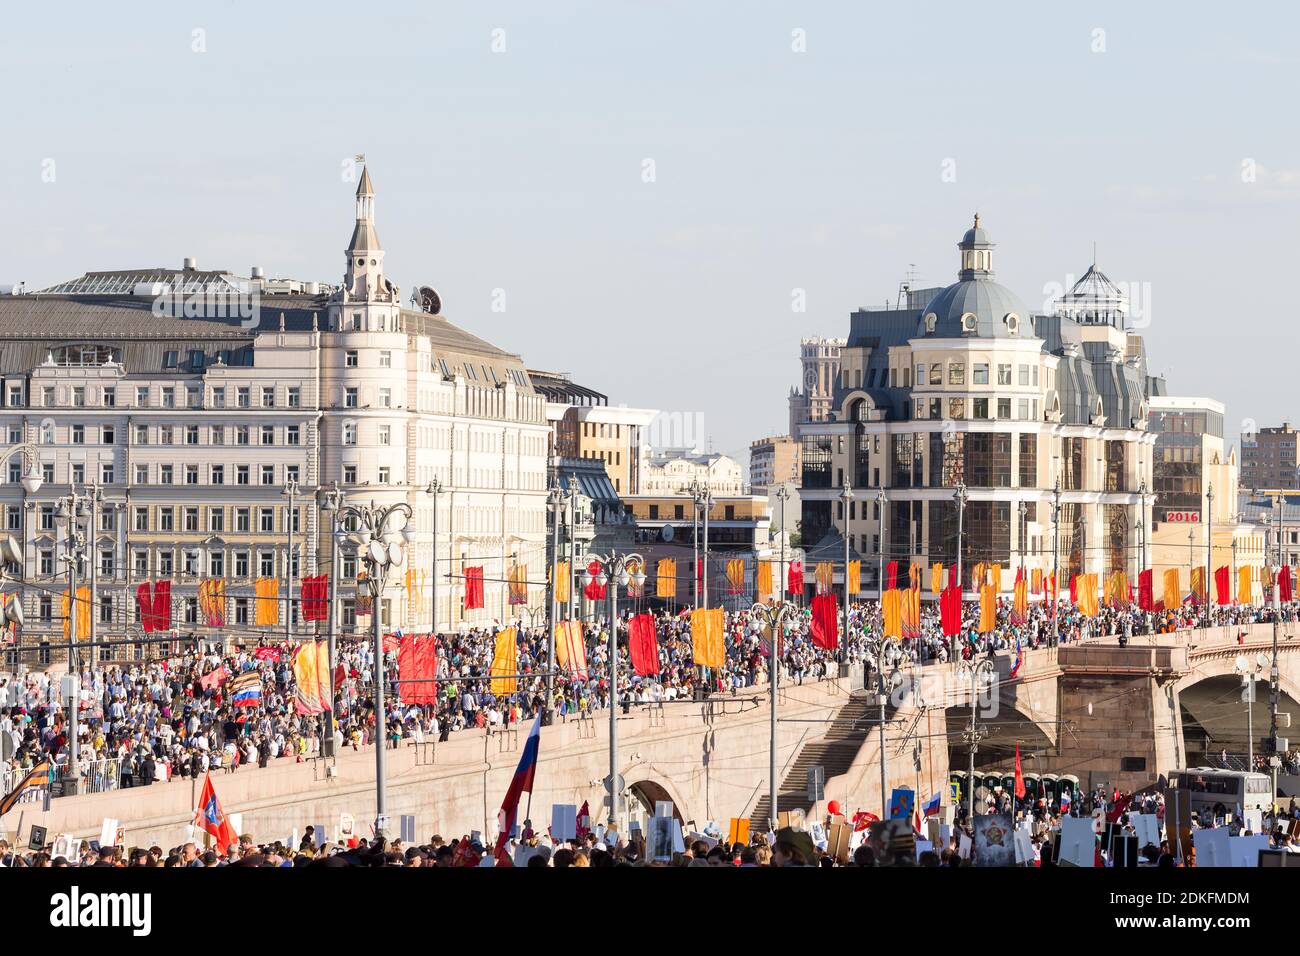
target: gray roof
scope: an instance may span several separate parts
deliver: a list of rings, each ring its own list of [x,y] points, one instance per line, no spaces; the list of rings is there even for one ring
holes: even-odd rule
[[[923,322],[932,313],[936,318],[933,332],[929,332],[923,323],[919,333],[944,338],[957,338],[965,336],[984,338],[1027,338],[1033,336],[1030,314],[1021,300],[1007,288],[989,279],[976,278],[963,280],[947,287],[928,303],[922,313]],[[972,312],[976,319],[974,331],[964,331],[961,317]],[[1020,319],[1018,330],[1014,332],[1005,320],[1009,313]]]

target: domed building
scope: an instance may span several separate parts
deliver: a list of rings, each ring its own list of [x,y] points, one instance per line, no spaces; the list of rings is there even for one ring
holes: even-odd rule
[[[992,242],[978,215],[959,243],[958,281],[941,289],[910,290],[896,308],[853,312],[828,422],[801,424],[803,534],[809,573],[818,561],[843,561],[844,533],[862,564],[863,591],[872,596],[884,562],[956,565],[959,509],[954,491],[964,486],[961,560],[966,587],[975,563],[1000,564],[1004,591],[1011,589],[1017,567],[1059,572],[1063,585],[1072,573],[1124,570],[1135,580],[1143,555],[1135,533],[1144,489],[1151,489],[1153,435],[1147,433],[1147,396],[1163,382],[1148,379],[1142,340],[1125,330],[1125,305],[1117,288],[1094,267],[1059,302],[1052,315],[1035,315],[1015,292],[994,280]]]

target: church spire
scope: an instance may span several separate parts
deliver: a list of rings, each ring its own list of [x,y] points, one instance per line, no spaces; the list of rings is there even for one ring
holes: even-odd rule
[[[375,294],[384,289],[383,270],[384,253],[374,225],[374,189],[368,166],[364,166],[356,194],[356,221],[351,239],[345,253],[347,257],[347,266],[345,274],[345,285],[352,297],[359,299],[373,298]]]

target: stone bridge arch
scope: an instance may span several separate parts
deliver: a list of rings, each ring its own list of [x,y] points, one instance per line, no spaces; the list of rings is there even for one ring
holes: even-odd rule
[[[1262,753],[1261,738],[1267,737],[1270,725],[1268,676],[1271,663],[1271,648],[1261,650],[1256,641],[1240,645],[1225,645],[1193,651],[1189,656],[1190,670],[1179,679],[1177,686],[1180,716],[1182,751],[1186,765],[1217,764],[1224,749],[1233,756],[1248,753],[1248,737],[1253,737],[1255,754]],[[1281,645],[1279,657],[1279,714],[1290,714],[1290,728],[1285,719],[1280,720],[1279,736],[1294,737],[1300,714],[1300,648]],[[1240,656],[1257,672],[1254,704],[1249,708],[1243,697],[1241,675],[1235,666]],[[1263,654],[1263,667],[1258,658]]]

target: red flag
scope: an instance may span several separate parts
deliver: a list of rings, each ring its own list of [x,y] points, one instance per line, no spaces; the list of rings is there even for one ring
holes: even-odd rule
[[[464,609],[468,610],[482,608],[484,596],[483,581],[483,566],[465,567],[464,572],[465,583],[464,604]]]
[[[887,590],[893,590],[897,588],[897,583],[898,561],[891,561],[886,564],[887,582]]]
[[[803,568],[802,561],[792,561],[788,569],[787,576],[787,592],[793,594],[802,594],[803,590]]]
[[[1026,795],[1026,788],[1022,770],[1021,760],[1018,743],[1017,742],[1015,752],[1014,775],[1014,796],[1018,799],[1023,799]]]
[[[194,816],[194,825],[210,834],[216,842],[216,852],[220,855],[225,856],[230,845],[238,842],[238,835],[222,810],[208,773],[205,780]]]
[[[944,636],[955,636],[959,634],[961,629],[961,593],[959,585],[952,584],[941,591],[940,602],[941,630]]]
[[[1291,569],[1289,565],[1282,565],[1278,576],[1279,598],[1280,602],[1288,602],[1292,600],[1292,588]]]
[[[155,583],[152,606],[153,616],[153,630],[167,630],[170,626],[171,609],[170,592],[171,581],[164,580]]]
[[[1215,581],[1217,596],[1217,600],[1220,605],[1231,604],[1232,600],[1231,594],[1230,573],[1228,566],[1221,566],[1215,570]]]
[[[1132,799],[1127,796],[1116,796],[1114,800],[1114,806],[1106,815],[1107,822],[1112,823],[1118,822],[1121,816],[1126,810]]]
[[[647,613],[641,613],[634,616],[629,622],[628,633],[629,651],[632,665],[636,674],[642,676],[653,676],[659,673],[659,658],[656,632],[653,616]]]
[[[1070,601],[1072,605],[1077,605],[1078,601],[1078,575],[1076,574],[1070,576],[1069,590],[1070,592]]]
[[[852,822],[854,832],[859,832],[867,830],[872,823],[879,822],[879,817],[869,812],[860,810],[853,815]]]
[[[328,619],[328,579],[326,575],[318,575],[302,579],[300,592],[303,621],[320,621]]]
[[[1139,572],[1139,582],[1138,603],[1140,610],[1148,612],[1154,610],[1153,589],[1153,573],[1150,568]]]
[[[838,644],[838,618],[837,599],[834,594],[814,596],[812,603],[812,637],[814,645],[827,649],[835,649]]]
[[[591,579],[584,589],[584,595],[587,599],[595,601],[606,599],[607,585],[598,584],[597,577],[601,572],[601,566],[599,562],[593,560],[588,566],[587,571]]]
[[[215,670],[207,674],[200,678],[200,684],[205,689],[213,689],[218,687],[229,677],[223,664]]]
[[[150,584],[146,582],[139,585],[137,589],[137,601],[140,622],[144,631],[148,633],[154,631],[153,601]]]

